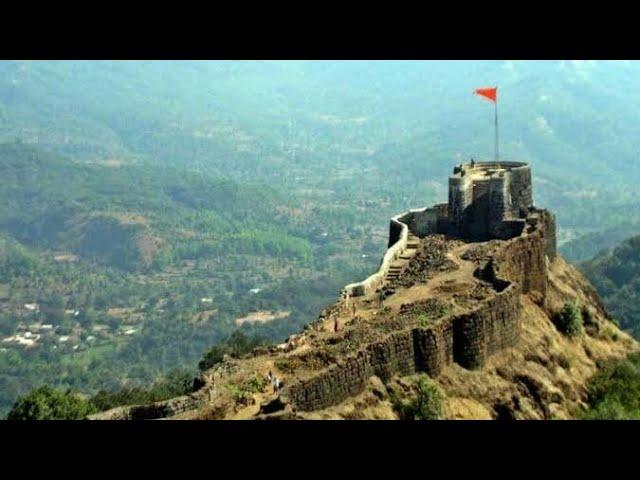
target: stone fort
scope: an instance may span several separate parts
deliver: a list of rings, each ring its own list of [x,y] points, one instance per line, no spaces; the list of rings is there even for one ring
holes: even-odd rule
[[[369,378],[375,375],[385,383],[394,375],[411,375],[422,371],[433,377],[453,363],[467,369],[481,368],[492,354],[517,345],[521,334],[521,295],[527,295],[542,307],[546,302],[549,265],[556,255],[556,219],[549,211],[534,207],[530,166],[520,162],[473,162],[455,167],[449,181],[448,202],[406,212],[391,218],[388,247],[377,272],[364,280],[344,287],[337,302],[328,308],[300,334],[290,336],[284,344],[264,348],[250,356],[213,369],[210,377],[205,375],[194,393],[164,402],[98,414],[94,418],[155,418],[173,415],[225,396],[227,384],[240,382],[268,364],[284,379],[285,387],[276,398],[261,406],[259,418],[280,418],[329,407],[363,391]],[[437,288],[430,294],[409,295],[413,287],[401,284],[416,273],[421,276],[417,288]],[[436,313],[428,305],[436,299],[454,303],[455,309]],[[448,271],[440,269],[449,259],[458,265]],[[340,332],[330,327],[334,320],[344,323]],[[439,263],[430,271],[429,259],[439,257]]]
[[[408,325],[365,345],[314,375],[290,383],[277,402],[299,411],[309,411],[328,407],[362,391],[368,378],[374,375],[385,381],[396,375],[410,375],[421,371],[435,377],[448,365],[455,363],[467,369],[481,368],[489,356],[503,349],[517,346],[521,332],[521,295],[528,295],[542,306],[546,300],[549,262],[556,257],[556,227],[554,214],[533,205],[530,166],[521,162],[473,162],[456,166],[450,179],[448,203],[406,212],[392,218],[390,224],[389,247],[382,260],[379,270],[364,281],[346,286],[342,291],[340,300],[330,309],[329,314],[338,314],[359,298],[374,299],[387,285],[403,275],[422,239],[437,234],[471,243],[488,246],[488,240],[500,240],[496,246],[485,251],[484,259],[479,261],[474,276],[490,285],[492,291],[468,311],[444,316],[430,326]],[[402,306],[409,311],[419,303]]]
[[[449,200],[447,209],[449,224],[447,228],[448,232],[474,240],[484,240],[492,238],[507,239],[520,234],[524,226],[525,220],[533,206],[530,168],[526,163],[510,162],[489,162],[457,166],[449,180]]]
[[[492,239],[508,240],[522,234],[527,224],[535,223],[543,215],[545,220],[545,252],[552,258],[556,255],[555,218],[545,210],[535,208],[533,204],[531,173],[529,165],[523,162],[506,162],[475,162],[457,165],[449,179],[448,203],[437,204],[432,207],[408,211],[392,218],[390,222],[388,249],[377,272],[362,282],[347,285],[342,293],[343,297],[356,297],[370,294],[378,290],[388,278],[394,263],[403,257],[415,244],[415,240],[433,234],[442,234],[470,241],[484,241]]]

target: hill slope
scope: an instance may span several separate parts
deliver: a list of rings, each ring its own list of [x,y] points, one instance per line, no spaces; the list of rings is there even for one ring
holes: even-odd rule
[[[306,418],[399,418],[406,414],[400,405],[413,397],[424,371],[442,395],[442,416],[446,418],[490,418],[535,419],[572,418],[586,406],[587,382],[607,360],[620,359],[640,350],[640,345],[612,323],[595,290],[577,269],[558,256],[550,260],[537,243],[546,237],[529,234],[511,240],[468,243],[428,235],[397,281],[387,284],[391,288],[382,308],[374,298],[359,298],[347,309],[342,300],[322,313],[317,322],[282,345],[261,348],[240,359],[226,358],[200,376],[195,393],[152,406],[116,410],[98,414],[93,418],[140,418],[160,416],[195,419]],[[581,312],[580,329],[572,335],[562,328],[557,314],[574,303]],[[272,392],[264,378],[272,371],[286,384],[283,392]],[[505,279],[520,279],[523,290]],[[536,265],[544,265],[544,276],[539,275]]]
[[[630,331],[636,338],[640,337],[640,236],[635,236],[623,242],[611,250],[604,252],[592,259],[580,263],[579,267],[595,286],[602,297],[607,308],[623,329]]]
[[[548,303],[543,309],[527,296],[523,296],[522,331],[519,345],[494,354],[480,370],[467,370],[456,364],[449,365],[434,380],[444,394],[443,411],[445,419],[571,419],[579,409],[585,406],[587,381],[598,371],[599,365],[607,360],[623,358],[640,348],[637,342],[610,322],[593,288],[576,268],[566,263],[561,257],[557,257],[550,266]],[[334,407],[298,415],[310,419],[398,419],[399,415],[393,399],[410,396],[417,378],[397,376],[385,385],[374,377],[364,392]],[[579,338],[571,339],[559,332],[552,321],[553,316],[567,300],[575,300],[595,313],[593,325]]]

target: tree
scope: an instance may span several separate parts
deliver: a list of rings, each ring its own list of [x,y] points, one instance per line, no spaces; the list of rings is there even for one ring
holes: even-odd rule
[[[262,338],[255,336],[250,338],[240,330],[236,330],[225,340],[218,345],[216,345],[207,351],[199,363],[198,368],[202,371],[206,370],[221,362],[225,354],[238,358],[243,355],[250,352],[259,345],[263,343]]]
[[[401,418],[405,420],[438,420],[443,418],[443,409],[442,404],[444,399],[444,395],[434,382],[427,376],[421,373],[414,387],[415,393],[409,400],[400,400],[396,399],[394,402],[395,406],[398,411]]]
[[[96,317],[96,312],[89,308],[81,309],[78,314],[77,319],[81,326],[85,328],[88,328],[92,326],[94,322]]]
[[[8,420],[77,420],[84,419],[90,414],[94,412],[93,408],[89,403],[70,391],[64,392],[54,389],[49,386],[43,386],[18,399],[9,413],[7,417]]]
[[[587,388],[589,409],[584,413],[583,418],[590,419],[640,419],[640,354],[632,354],[625,359],[613,361],[605,365],[588,381]]]
[[[0,333],[2,334],[9,335],[13,333],[19,322],[19,318],[14,315],[2,314],[0,317]]]

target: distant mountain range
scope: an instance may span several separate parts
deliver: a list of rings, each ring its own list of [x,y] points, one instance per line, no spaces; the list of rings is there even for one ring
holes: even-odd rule
[[[447,192],[435,180],[446,176],[454,163],[471,158],[493,157],[492,108],[472,95],[473,87],[499,85],[502,157],[524,159],[535,168],[537,203],[553,209],[559,215],[560,241],[607,230],[630,221],[640,223],[640,216],[632,206],[639,200],[635,185],[640,179],[640,171],[631,167],[638,157],[634,140],[640,136],[635,105],[640,101],[639,62],[553,61],[434,61],[289,61],[234,61],[212,62],[178,61],[9,61],[0,63],[0,140],[20,139],[83,161],[126,165],[145,158],[155,165],[180,165],[243,181],[259,179],[303,195],[328,189],[358,201],[391,195],[397,204],[372,219],[377,225],[398,209],[432,203]]]

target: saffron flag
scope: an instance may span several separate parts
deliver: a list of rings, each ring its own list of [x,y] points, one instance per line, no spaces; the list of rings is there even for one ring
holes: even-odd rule
[[[498,101],[497,100],[497,87],[494,87],[490,88],[480,88],[476,89],[474,93],[478,95],[482,96],[494,102]]]

